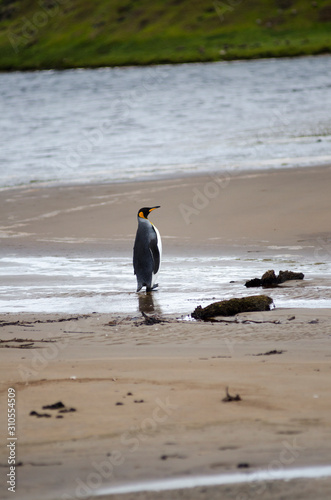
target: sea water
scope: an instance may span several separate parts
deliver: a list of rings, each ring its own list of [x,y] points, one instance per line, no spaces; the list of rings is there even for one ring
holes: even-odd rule
[[[213,171],[259,169],[325,164],[331,162],[331,134],[330,111],[326,103],[331,102],[331,55],[314,57],[138,67],[53,71],[0,73],[0,131],[1,135],[0,168],[0,188],[31,183],[107,182],[150,179],[166,176],[201,173]]]
[[[77,257],[53,256],[23,257],[14,255],[0,258],[0,270],[2,285],[0,289],[0,313],[10,312],[83,313],[125,313],[134,314],[142,312],[149,313],[189,315],[197,305],[205,306],[214,301],[264,293],[272,297],[276,307],[331,307],[331,261],[317,262],[294,253],[288,254],[275,254],[267,260],[261,257],[216,256],[199,256],[193,257],[165,256],[159,276],[159,289],[151,293],[136,293],[136,279],[133,273],[132,258],[127,256],[117,257]],[[284,270],[289,269],[305,273],[305,280],[296,282],[296,287],[285,284],[281,287],[262,290],[261,288],[245,288],[245,281],[255,277],[260,277],[267,269]]]

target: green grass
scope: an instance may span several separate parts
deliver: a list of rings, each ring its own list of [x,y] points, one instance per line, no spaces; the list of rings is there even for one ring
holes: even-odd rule
[[[0,70],[112,66],[245,59],[331,53],[331,3],[326,0],[227,0],[213,1],[191,0],[171,0],[167,2],[158,0],[97,0],[88,2],[81,0],[0,0]]]

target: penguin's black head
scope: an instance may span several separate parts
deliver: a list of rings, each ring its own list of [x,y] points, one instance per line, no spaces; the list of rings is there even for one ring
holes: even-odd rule
[[[140,218],[147,219],[150,212],[154,210],[155,209],[160,208],[160,206],[156,206],[152,207],[145,207],[141,208],[138,212],[138,218]]]

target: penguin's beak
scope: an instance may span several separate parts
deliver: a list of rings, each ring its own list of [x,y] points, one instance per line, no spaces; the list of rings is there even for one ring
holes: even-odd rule
[[[153,207],[149,209],[149,213],[154,210],[158,208],[160,208],[160,206],[157,206]]]

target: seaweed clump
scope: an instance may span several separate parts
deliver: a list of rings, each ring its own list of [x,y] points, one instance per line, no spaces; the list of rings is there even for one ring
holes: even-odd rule
[[[239,313],[259,311],[266,311],[270,310],[270,305],[274,302],[271,298],[265,295],[256,295],[258,296],[253,296],[241,298],[234,298],[213,303],[203,308],[201,306],[197,306],[191,315],[195,319],[206,321],[218,316],[233,316]]]

